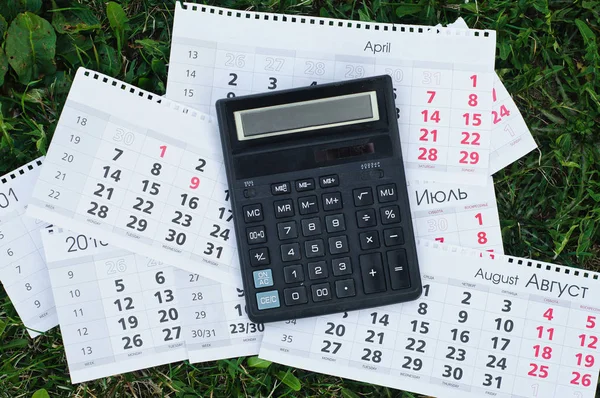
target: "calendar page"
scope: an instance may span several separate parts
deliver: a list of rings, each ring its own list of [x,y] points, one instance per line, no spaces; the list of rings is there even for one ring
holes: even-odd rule
[[[43,156],[5,175],[0,178],[0,279],[13,305],[31,337],[35,337],[57,325],[58,321],[40,236],[40,231],[48,225],[42,221],[26,216],[25,212],[33,190],[33,186],[40,173]]]
[[[176,269],[176,278],[183,331],[186,341],[189,360],[193,363],[258,354],[265,325],[255,323],[248,320],[241,278],[236,286],[220,284],[192,273]]]
[[[489,170],[495,32],[440,28],[436,35],[427,32],[430,27],[384,24],[240,11],[188,3],[176,4],[167,92],[169,98],[189,104],[203,112],[214,113],[214,101],[225,97],[305,86],[389,73],[394,83],[398,118],[408,180],[442,180],[485,186]]]
[[[424,293],[417,301],[355,312],[269,324],[260,351],[261,358],[305,369],[438,397],[483,397],[593,398],[596,390],[599,364],[596,360],[600,330],[600,291],[597,287],[599,274],[500,255],[446,246],[433,242],[419,241],[418,252]]]
[[[72,382],[77,383],[187,359],[187,353],[181,324],[174,268],[143,256],[112,247],[101,241],[82,234],[74,233],[58,229],[42,234],[64,345]]]
[[[32,198],[28,214],[68,229],[92,236],[118,247],[159,260],[225,283],[236,283],[239,268],[232,228],[232,219],[225,173],[216,128],[206,115],[95,72],[79,68],[63,110]]]
[[[490,162],[490,174],[493,174],[512,163],[538,147],[519,110],[508,92],[498,76],[495,74],[494,82],[492,120],[493,128],[492,127]],[[468,29],[468,26],[461,16],[453,23],[448,25],[448,28]]]
[[[491,141],[490,168],[491,175],[517,160],[533,150],[537,148],[537,144],[515,103],[511,96],[500,80],[497,75],[494,80],[492,120],[494,127]]]
[[[408,188],[412,219],[416,237],[448,244],[499,253],[503,253],[503,245],[498,211],[494,188],[493,178],[489,177],[488,186],[482,187],[470,185],[434,182],[409,182]]]

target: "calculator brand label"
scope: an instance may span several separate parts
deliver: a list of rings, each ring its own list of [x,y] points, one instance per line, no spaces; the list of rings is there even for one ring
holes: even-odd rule
[[[365,46],[363,50],[365,52],[372,52],[373,54],[380,53],[391,53],[391,42],[383,43],[374,43],[370,41],[368,41]]]

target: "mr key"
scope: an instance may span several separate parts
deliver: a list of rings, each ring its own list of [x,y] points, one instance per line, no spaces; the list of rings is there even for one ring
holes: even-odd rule
[[[410,216],[391,82],[388,76],[377,77],[251,96],[220,100],[216,102],[228,180],[230,188],[241,268],[250,320],[264,322],[319,315],[397,303],[417,298],[422,293],[412,224]]]

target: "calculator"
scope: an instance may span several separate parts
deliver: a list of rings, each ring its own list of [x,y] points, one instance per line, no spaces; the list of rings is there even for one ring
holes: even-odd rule
[[[271,322],[386,305],[416,299],[422,291],[401,150],[391,77],[387,75],[294,89],[218,100],[216,106],[233,215],[248,317],[255,322]]]

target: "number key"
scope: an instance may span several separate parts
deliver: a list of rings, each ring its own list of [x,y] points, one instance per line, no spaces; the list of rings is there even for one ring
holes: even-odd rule
[[[319,262],[308,263],[308,269],[309,279],[313,280],[318,279],[327,278],[328,276],[327,265],[325,261],[317,261]]]
[[[340,232],[346,230],[344,214],[337,214],[331,215],[325,217],[326,228],[328,233]]]
[[[322,231],[321,230],[321,225],[319,217],[312,218],[306,219],[301,220],[302,230],[303,236],[307,237],[308,236],[316,235],[320,235]],[[333,217],[332,215],[327,217]]]
[[[349,257],[344,257],[340,258],[334,259],[332,261],[332,267],[334,276],[340,276],[352,274],[352,270],[351,261]]]
[[[303,286],[299,286],[297,287],[284,289],[284,296],[285,304],[289,306],[300,304],[304,304],[308,302],[306,291],[306,288]]]
[[[312,295],[313,301],[317,302],[329,300],[333,297],[332,296],[331,291],[329,283],[324,283],[322,284],[316,284],[311,286]]]
[[[301,258],[300,247],[299,243],[292,243],[288,244],[280,245],[281,255],[282,261],[286,262],[298,260]]]
[[[287,222],[279,223],[277,225],[278,232],[278,236],[280,240],[286,240],[296,238],[298,237],[298,233],[296,223],[295,221],[291,221]]]
[[[303,269],[301,264],[297,264],[293,265],[287,266],[283,268],[284,274],[284,279],[286,283],[293,283],[300,282],[304,281],[304,274]]]

